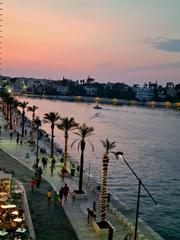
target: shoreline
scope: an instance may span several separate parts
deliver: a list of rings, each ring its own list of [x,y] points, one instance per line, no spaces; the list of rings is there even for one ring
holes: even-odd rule
[[[129,100],[113,98],[112,99],[108,98],[93,97],[77,96],[64,96],[44,95],[42,96],[30,94],[23,94],[21,95],[17,95],[15,96],[22,97],[32,98],[45,99],[49,99],[74,102],[82,102],[89,103],[102,104],[106,104],[120,106],[139,106],[153,108],[162,108],[169,109],[180,110],[180,102],[173,102],[167,101],[163,102],[149,101],[145,101]]]

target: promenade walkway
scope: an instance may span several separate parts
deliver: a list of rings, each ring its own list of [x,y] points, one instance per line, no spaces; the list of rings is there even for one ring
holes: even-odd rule
[[[32,194],[29,190],[29,181],[33,174],[33,165],[35,157],[36,148],[31,146],[25,142],[21,145],[17,145],[15,135],[11,141],[9,131],[3,129],[5,121],[1,113],[0,114],[0,124],[2,128],[0,139],[0,148],[4,149],[0,153],[0,167],[12,168],[15,170],[17,179],[23,183],[26,189],[34,226],[36,236],[38,240],[69,239],[90,240],[107,240],[107,237],[99,236],[95,233],[91,226],[87,224],[87,208],[93,208],[93,203],[95,201],[98,209],[98,196],[88,185],[84,185],[84,189],[88,195],[88,199],[74,200],[70,195],[67,201],[62,203],[62,207],[55,209],[51,206],[49,210],[47,207],[47,191],[51,184],[54,190],[59,190],[67,182],[71,192],[76,189],[78,189],[78,177],[66,177],[63,183],[58,173],[60,166],[60,161],[56,163],[56,168],[52,177],[50,173],[50,163],[48,163],[48,167],[43,171],[43,180],[39,190]],[[125,235],[127,234],[127,229],[118,221],[118,215],[109,209],[107,215],[108,219],[115,229],[113,237],[114,240],[123,240]],[[156,238],[152,235],[148,233],[148,238],[143,238],[151,240],[156,239],[161,239],[156,236]],[[47,148],[48,144],[43,141],[40,141],[40,146],[44,146]],[[30,155],[28,162],[25,158],[27,151]],[[10,156],[4,153],[7,152]],[[19,161],[13,160],[14,158]],[[73,230],[75,230],[76,236]],[[70,224],[68,221],[69,218]]]

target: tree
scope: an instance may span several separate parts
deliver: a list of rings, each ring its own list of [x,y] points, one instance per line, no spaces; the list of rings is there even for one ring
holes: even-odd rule
[[[14,99],[13,106],[13,128],[15,132],[17,125],[17,108],[19,105],[20,104],[17,99]]]
[[[32,112],[32,118],[31,127],[33,131],[35,128],[34,119],[35,121],[35,111],[39,108],[37,106],[33,105],[34,106],[29,106],[27,110],[28,111]]]
[[[50,113],[45,113],[43,118],[43,122],[45,123],[49,123],[51,126],[51,156],[53,159],[54,151],[54,129],[57,124],[57,122],[60,118],[60,115],[56,112],[48,112]]]
[[[22,131],[21,136],[24,137],[24,132],[25,118],[25,109],[26,109],[29,102],[22,101],[24,102],[20,102],[19,105],[22,109],[23,110],[22,113]]]
[[[67,154],[68,142],[69,132],[75,130],[78,126],[79,124],[75,122],[74,118],[73,117],[69,118],[67,117],[65,117],[61,119],[61,123],[56,126],[61,130],[64,131],[65,142],[64,145],[64,169],[67,170]]]
[[[6,97],[6,101],[5,99],[7,106],[7,116],[8,126],[11,131],[12,129],[12,109],[14,101],[14,97],[13,97],[9,95],[10,96]]]
[[[101,191],[101,205],[100,203],[101,209],[101,222],[106,222],[106,216],[107,198],[108,197],[107,190],[107,182],[108,170],[109,158],[109,154],[112,153],[114,154],[115,153],[111,151],[114,147],[115,149],[115,142],[110,142],[107,138],[104,142],[102,139],[101,143],[102,143],[105,150],[105,152],[103,156],[103,165],[102,174]]]
[[[78,192],[81,193],[83,193],[82,187],[83,181],[83,173],[84,157],[84,153],[86,145],[86,139],[92,135],[93,135],[94,128],[93,127],[89,127],[84,123],[76,129],[78,129],[78,132],[73,133],[80,137],[73,141],[71,148],[77,141],[78,143],[78,145],[77,146],[79,151],[79,148],[81,148],[80,165],[80,169],[79,184],[79,188]],[[93,151],[94,151],[94,148],[91,142],[89,141],[87,142],[89,142],[91,146]]]

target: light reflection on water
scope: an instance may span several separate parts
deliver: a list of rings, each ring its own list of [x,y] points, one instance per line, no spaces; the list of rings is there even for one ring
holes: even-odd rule
[[[180,167],[180,149],[179,112],[173,110],[159,109],[150,109],[141,107],[117,106],[104,105],[102,110],[93,109],[93,104],[87,103],[64,102],[60,101],[36,99],[26,99],[30,104],[39,106],[37,113],[42,119],[44,113],[52,111],[58,112],[63,116],[67,116],[74,117],[77,122],[81,123],[85,122],[89,126],[95,127],[95,136],[91,138],[95,148],[94,154],[88,146],[85,151],[85,168],[88,168],[91,161],[91,172],[96,178],[100,182],[101,164],[101,160],[103,153],[103,148],[100,141],[107,138],[111,141],[116,141],[117,151],[124,151],[125,157],[139,176],[144,182],[159,204],[156,208],[144,191],[142,191],[140,207],[140,213],[144,220],[148,222],[158,233],[166,239],[176,240],[180,239],[180,181],[179,177]],[[113,194],[120,200],[126,203],[131,209],[135,209],[136,205],[137,184],[136,180],[124,163],[116,160],[112,157],[110,162],[109,175],[109,188]],[[62,145],[64,142],[64,134],[56,128],[55,141]],[[69,153],[79,162],[79,154],[76,148],[71,149],[69,146]],[[47,124],[42,127],[50,134],[49,126]],[[75,139],[75,135],[70,134],[70,143]],[[29,117],[31,113],[26,113]]]

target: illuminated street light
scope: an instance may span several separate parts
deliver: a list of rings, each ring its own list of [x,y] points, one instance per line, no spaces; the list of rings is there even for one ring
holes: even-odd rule
[[[123,152],[117,152],[115,153],[117,160],[119,155],[120,156],[122,160],[123,160],[134,175],[137,179],[139,184],[138,185],[138,192],[137,201],[136,216],[135,227],[134,240],[138,239],[137,238],[137,234],[138,222],[139,209],[140,197],[141,185],[144,188],[149,196],[155,204],[155,205],[159,205],[158,204],[150,193],[146,187],[143,183],[142,181],[137,175],[129,164],[123,156]]]
[[[36,116],[36,120],[35,118],[34,122],[36,126],[36,131],[37,131],[36,135],[37,133],[37,137],[36,152],[36,167],[38,167],[38,159],[39,145],[39,128],[41,125],[41,121],[38,116],[37,118]]]

